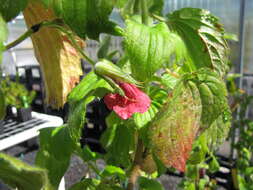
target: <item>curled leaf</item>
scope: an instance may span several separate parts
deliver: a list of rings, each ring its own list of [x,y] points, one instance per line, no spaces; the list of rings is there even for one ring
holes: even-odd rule
[[[68,94],[75,85],[79,82],[79,78],[82,74],[81,65],[81,57],[68,39],[66,35],[56,29],[44,27],[39,31],[32,36],[32,40],[36,57],[42,69],[43,77],[45,81],[46,95],[46,102],[55,108],[62,107],[66,101]],[[43,8],[45,7],[40,2],[31,2],[28,6],[24,11],[24,16],[27,26],[30,27],[43,21],[48,20],[52,20],[56,18],[52,10]]]

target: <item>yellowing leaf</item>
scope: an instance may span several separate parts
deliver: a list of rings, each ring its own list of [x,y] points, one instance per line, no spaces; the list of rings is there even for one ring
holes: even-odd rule
[[[34,46],[35,54],[37,59],[40,64],[45,82],[46,92],[46,102],[55,108],[62,107],[66,101],[68,94],[75,85],[79,80],[79,78],[82,73],[80,61],[81,57],[68,39],[66,35],[56,29],[43,27],[40,31],[32,35],[32,41]],[[53,12],[49,9],[45,9],[41,3],[35,2],[31,2],[24,11],[24,15],[26,23],[30,27],[43,21],[47,20],[51,20],[55,19]]]
[[[198,90],[194,83],[185,84],[181,81],[175,89],[173,93],[172,97],[161,109],[156,116],[153,122],[151,123],[149,133],[153,151],[158,158],[162,161],[165,166],[170,167],[172,166],[180,171],[184,171],[185,169],[186,162],[189,157],[193,142],[197,134],[200,124],[201,112],[202,108]]]

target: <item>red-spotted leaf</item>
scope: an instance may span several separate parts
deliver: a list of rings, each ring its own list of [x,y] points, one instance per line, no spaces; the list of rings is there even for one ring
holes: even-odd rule
[[[185,171],[186,162],[189,157],[192,147],[193,142],[197,134],[200,125],[201,111],[202,111],[201,100],[199,96],[199,92],[195,84],[191,82],[188,83],[181,81],[175,89],[171,98],[161,109],[156,116],[153,121],[150,125],[149,135],[151,142],[153,153],[162,161],[165,166],[170,167],[172,166],[180,171]]]

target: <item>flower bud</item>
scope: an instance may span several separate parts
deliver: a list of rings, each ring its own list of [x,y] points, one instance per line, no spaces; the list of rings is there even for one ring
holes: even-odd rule
[[[101,60],[95,64],[95,73],[100,76],[108,77],[112,79],[118,83],[118,82],[127,83],[135,84],[136,86],[140,86],[140,83],[134,79],[128,74],[121,70],[121,68],[120,68],[111,62],[107,60],[103,59]]]

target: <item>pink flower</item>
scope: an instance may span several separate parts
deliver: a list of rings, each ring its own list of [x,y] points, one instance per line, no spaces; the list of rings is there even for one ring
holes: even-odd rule
[[[131,117],[133,113],[140,112],[138,113],[143,113],[147,111],[150,106],[151,101],[149,97],[143,92],[139,89],[133,84],[125,83],[119,83],[117,84],[121,87],[125,94],[125,96],[122,96],[118,94],[108,94],[104,97],[104,101],[107,106],[110,110],[114,110],[119,117],[123,119],[127,119]]]

